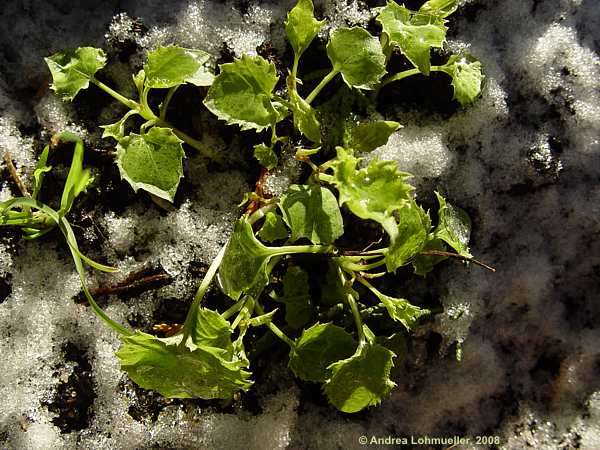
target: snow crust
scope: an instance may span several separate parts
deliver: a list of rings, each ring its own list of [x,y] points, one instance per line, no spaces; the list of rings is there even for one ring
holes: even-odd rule
[[[405,125],[373,156],[397,161],[401,169],[413,173],[418,197],[434,208],[430,190],[440,187],[452,203],[467,210],[473,219],[472,254],[497,268],[495,274],[449,262],[440,267],[436,283],[446,311],[418,333],[391,398],[360,416],[346,416],[302,396],[302,391],[284,374],[261,399],[261,413],[216,413],[195,407],[167,406],[154,421],[137,421],[127,412],[137,395],[125,383],[114,354],[120,341],[99,323],[86,307],[73,302],[80,285],[65,247],[56,239],[16,243],[6,234],[0,235],[0,277],[10,283],[11,292],[0,304],[0,447],[12,449],[203,448],[219,449],[360,448],[358,436],[452,436],[499,435],[504,449],[600,449],[600,347],[598,290],[600,273],[600,185],[600,7],[592,0],[500,1],[469,0],[450,21],[449,49],[467,49],[482,61],[487,77],[482,98],[472,107],[457,110],[447,120],[433,112],[429,118],[399,106],[393,118]],[[90,45],[112,48],[132,40],[140,47],[127,61],[111,61],[109,76],[122,89],[130,89],[128,74],[150,48],[170,43],[203,49],[217,56],[225,46],[236,55],[256,52],[256,47],[269,40],[280,55],[286,50],[282,22],[293,1],[212,2],[207,0],[149,1],[91,2],[86,11],[73,8],[70,2],[8,2],[4,7],[0,34],[6,53],[0,55],[0,151],[9,151],[24,182],[30,182],[36,156],[30,127],[42,125],[45,135],[67,128],[82,133],[93,143],[99,131],[79,117],[76,105],[62,103],[51,92],[29,93],[30,104],[21,103],[19,91],[47,84],[43,57],[64,47]],[[207,163],[193,157],[186,160],[193,193],[177,210],[164,212],[134,203],[121,213],[111,213],[98,219],[107,236],[97,253],[126,273],[149,263],[161,265],[174,283],[126,302],[110,297],[105,310],[122,323],[136,313],[147,326],[159,301],[188,302],[199,281],[189,276],[190,263],[208,263],[228,237],[243,193],[251,188],[242,171],[214,172]],[[46,405],[74,366],[64,359],[64,344],[73,343],[85,353],[92,367],[94,398],[87,428],[62,435]],[[367,24],[373,14],[362,1],[315,1],[317,12],[325,16],[333,26]],[[265,186],[276,194],[296,179],[298,168],[289,155]],[[0,200],[16,195],[1,161]],[[91,285],[120,279],[89,272]],[[454,360],[455,342],[462,342],[463,361]],[[439,347],[427,345],[429,337],[441,335]],[[101,114],[114,118],[118,115],[110,106]],[[138,18],[148,31],[139,31]]]

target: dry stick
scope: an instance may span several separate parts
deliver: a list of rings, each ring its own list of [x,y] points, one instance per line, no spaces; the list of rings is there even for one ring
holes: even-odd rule
[[[3,156],[3,157],[8,169],[11,176],[17,185],[23,197],[31,197],[28,191],[18,174],[16,168],[13,163],[11,157],[10,153],[6,149]]]
[[[460,254],[442,251],[433,250],[424,251],[419,253],[420,255],[429,256],[437,256],[450,257],[466,261],[471,262],[488,270],[492,272],[496,272],[496,269],[484,263],[472,258],[466,257]]]
[[[123,280],[114,285],[97,287],[90,289],[90,293],[95,296],[123,294],[138,290],[146,291],[154,288],[158,288],[170,283],[172,279],[167,273],[159,269],[159,273],[151,273],[156,271],[149,267],[143,267],[142,269],[132,272]]]

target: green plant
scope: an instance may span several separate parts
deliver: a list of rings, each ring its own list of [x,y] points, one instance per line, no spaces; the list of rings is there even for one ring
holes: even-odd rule
[[[47,145],[42,152],[34,172],[33,191],[30,197],[25,196],[10,199],[0,204],[0,226],[13,226],[18,227],[22,230],[24,239],[31,240],[39,238],[43,236],[57,228],[61,231],[68,245],[78,273],[85,296],[96,315],[107,325],[120,333],[129,333],[128,330],[108,317],[96,303],[88,290],[85,275],[84,263],[91,267],[104,272],[113,272],[117,269],[96,262],[87,257],[80,252],[72,227],[66,218],[72,207],[75,199],[86,190],[92,179],[89,170],[83,168],[83,158],[84,148],[83,143],[77,135],[69,132],[62,132],[52,137],[52,145]],[[60,201],[60,208],[56,210],[41,202],[37,198],[41,191],[45,174],[53,168],[47,165],[50,149],[62,142],[67,143],[74,143],[74,151],[72,160]]]
[[[380,12],[377,19],[383,30],[379,40],[361,27],[332,30],[326,49],[332,68],[304,99],[299,93],[298,63],[326,22],[316,20],[311,0],[300,0],[289,13],[284,27],[295,55],[286,83],[287,97],[274,94],[279,81],[274,64],[260,56],[244,56],[222,66],[214,79],[205,71],[206,53],[167,46],[148,54],[148,63],[134,78],[140,97],[139,103],[125,98],[94,78],[95,72],[105,65],[102,50],[86,48],[63,52],[46,59],[54,77],[54,89],[69,100],[92,82],[131,108],[121,121],[105,127],[105,135],[118,139],[117,162],[123,176],[136,189],[141,188],[172,201],[181,173],[181,138],[199,149],[202,145],[168,125],[164,116],[175,88],[185,82],[210,86],[203,104],[219,118],[244,130],[271,131],[270,141],[254,146],[254,156],[269,169],[277,165],[277,144],[292,142],[292,136],[277,136],[277,124],[291,116],[294,128],[310,146],[296,145],[296,157],[311,169],[305,183],[293,185],[277,198],[264,198],[258,192],[246,195],[247,211],[235,224],[232,236],[209,267],[179,332],[165,339],[142,332],[132,332],[108,319],[107,323],[119,332],[123,344],[117,353],[123,369],[139,385],[170,397],[230,398],[252,386],[247,336],[249,328],[265,326],[289,347],[289,368],[301,379],[322,384],[324,394],[340,411],[355,412],[379,403],[395,387],[389,375],[395,360],[405,354],[405,341],[420,319],[432,312],[405,299],[383,293],[378,286],[378,279],[395,273],[402,266],[412,266],[415,274],[424,276],[445,259],[454,258],[484,266],[469,254],[471,223],[468,215],[438,194],[437,224],[433,226],[429,213],[416,203],[408,174],[400,171],[393,162],[373,160],[364,166],[361,155],[383,145],[401,125],[394,121],[360,120],[352,109],[358,102],[369,111],[375,111],[374,97],[383,85],[414,75],[440,71],[450,75],[456,100],[463,106],[473,102],[480,93],[483,77],[480,64],[468,55],[452,55],[444,65],[431,66],[429,50],[443,46],[446,32],[445,18],[456,10],[456,0],[429,0],[416,12],[390,1]],[[347,227],[341,209],[351,215],[346,220],[376,224],[376,237],[365,249],[342,244]],[[222,290],[232,303],[211,311],[200,304],[217,273]],[[316,109],[310,104],[338,74],[347,85]],[[397,48],[415,68],[387,75],[386,65]],[[158,117],[148,107],[147,94],[151,88],[169,88]],[[139,114],[147,121],[137,134],[124,132],[124,123],[131,114]],[[307,258],[326,267],[325,275],[313,280],[304,266]],[[146,174],[148,160],[161,161],[156,171]],[[328,155],[319,145],[335,150],[335,155]],[[158,184],[165,177],[169,179],[168,186]],[[272,273],[282,271],[280,282]],[[250,352],[258,342],[251,340]]]
[[[78,93],[92,83],[129,108],[122,118],[114,124],[101,126],[104,130],[103,137],[117,139],[116,161],[121,175],[135,190],[142,189],[155,196],[172,202],[183,173],[182,160],[185,156],[181,143],[185,143],[205,154],[214,156],[208,148],[184,132],[172,126],[166,118],[170,102],[175,92],[182,84],[189,83],[198,86],[206,86],[211,84],[213,77],[205,66],[210,57],[206,52],[171,46],[158,48],[149,53],[143,69],[132,77],[138,94],[138,101],[132,100],[117,92],[95,77],[96,73],[106,65],[106,56],[102,49],[86,47],[61,51],[45,59],[53,79],[52,89],[65,100],[72,101]],[[157,114],[149,107],[148,98],[151,89],[168,89]],[[126,132],[126,122],[134,115],[140,115],[145,121],[140,127],[140,133]]]

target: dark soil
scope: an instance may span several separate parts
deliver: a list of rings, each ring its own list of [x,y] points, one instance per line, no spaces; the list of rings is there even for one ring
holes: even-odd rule
[[[69,376],[66,382],[61,381],[59,385],[52,401],[46,404],[48,410],[58,415],[51,421],[64,433],[81,430],[87,427],[90,417],[89,409],[96,397],[93,387],[92,374],[92,368],[86,356],[86,352],[79,348],[75,344],[69,343],[63,347],[64,358],[67,363],[74,363],[73,372]],[[56,371],[56,377],[60,373]]]

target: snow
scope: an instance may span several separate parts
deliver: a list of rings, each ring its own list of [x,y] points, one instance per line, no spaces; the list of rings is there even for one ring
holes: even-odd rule
[[[379,406],[357,416],[344,415],[306,396],[284,367],[275,367],[260,398],[260,412],[219,413],[193,405],[169,405],[154,420],[135,421],[127,411],[138,395],[127,385],[114,354],[120,343],[114,333],[103,326],[86,307],[73,302],[80,285],[65,246],[57,238],[15,243],[7,233],[0,234],[0,276],[13,290],[0,304],[0,397],[0,441],[5,449],[201,448],[360,448],[358,436],[405,436],[498,435],[506,449],[600,448],[600,408],[598,306],[600,189],[597,182],[600,171],[600,9],[597,2],[584,0],[498,1],[469,0],[450,22],[449,49],[466,49],[481,60],[487,76],[482,97],[474,106],[458,110],[445,119],[436,113],[428,117],[398,104],[394,118],[405,126],[371,156],[396,161],[401,169],[413,173],[417,197],[435,207],[431,191],[440,187],[452,203],[468,211],[473,221],[472,253],[498,270],[494,274],[456,262],[443,263],[431,281],[447,311],[418,331],[392,396]],[[132,88],[129,75],[148,49],[171,43],[207,50],[217,59],[225,46],[238,57],[271,40],[280,57],[286,51],[282,23],[292,2],[182,0],[175,2],[151,1],[94,2],[82,13],[67,2],[8,2],[4,7],[0,36],[6,53],[0,54],[0,151],[9,150],[23,181],[30,183],[37,155],[31,127],[44,126],[43,138],[65,128],[83,133],[91,144],[98,142],[99,130],[78,114],[79,106],[58,100],[51,91],[36,90],[48,84],[42,57],[67,46],[94,45],[107,49],[110,60],[105,76],[125,91]],[[105,300],[108,314],[123,324],[136,313],[141,323],[150,326],[158,303],[189,301],[199,282],[188,271],[193,263],[207,264],[227,240],[243,193],[253,188],[243,164],[224,171],[191,154],[185,161],[190,193],[176,210],[166,211],[139,201],[97,217],[105,237],[94,253],[120,269],[116,275],[89,273],[90,285],[113,282],[148,263],[161,266],[174,282],[125,302],[113,296]],[[52,421],[54,414],[45,406],[74,367],[64,360],[63,346],[73,342],[90,360],[95,396],[86,428],[64,434]],[[372,14],[361,1],[316,1],[316,10],[336,26],[368,23]],[[265,188],[276,195],[296,180],[300,169],[291,152],[283,155],[281,166],[266,180]],[[202,138],[237,161],[243,136],[227,140],[206,133]],[[1,162],[0,200],[16,195]],[[128,60],[116,61],[115,50],[129,41],[138,46]],[[100,111],[105,124],[113,122],[119,115],[113,104]],[[461,341],[464,357],[457,363],[452,348]],[[439,349],[426,345],[430,336],[441,335]],[[29,104],[18,101],[25,89]]]

